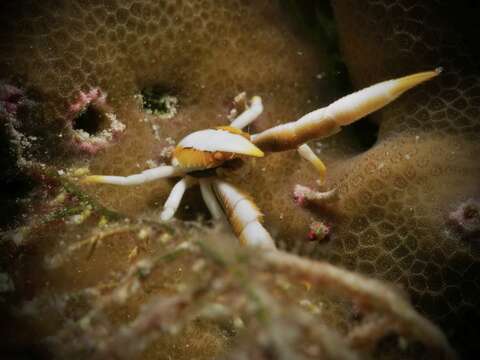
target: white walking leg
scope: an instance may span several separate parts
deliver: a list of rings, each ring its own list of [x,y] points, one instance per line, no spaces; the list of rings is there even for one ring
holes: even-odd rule
[[[263,106],[261,98],[258,96],[254,96],[251,100],[250,105],[244,112],[234,119],[230,126],[235,128],[242,129],[247,126],[260,116],[263,111]]]
[[[186,176],[176,183],[172,189],[164,205],[164,207],[160,217],[162,221],[167,221],[172,219],[179,206],[185,192],[187,188],[191,186],[197,182],[194,178]]]
[[[325,178],[326,168],[326,167],[322,161],[307,144],[303,144],[297,149],[302,158],[303,158],[309,162],[316,168],[319,173],[320,177],[320,181],[322,184]]]
[[[115,185],[126,186],[137,185],[153,181],[162,178],[166,178],[173,177],[182,176],[186,173],[184,171],[176,167],[170,166],[162,166],[146,170],[140,173],[127,176],[112,176],[94,175],[88,176],[82,179],[81,182],[86,184],[95,183],[113,184]]]
[[[211,182],[206,179],[200,179],[199,181],[201,193],[206,205],[209,210],[211,214],[213,219],[218,220],[224,218],[224,215],[220,205],[217,200],[215,195],[211,187]]]
[[[263,215],[249,197],[229,183],[218,179],[213,180],[213,187],[220,200],[228,219],[241,243],[248,246],[256,246],[267,249],[276,249],[275,244],[271,236],[261,223]]]

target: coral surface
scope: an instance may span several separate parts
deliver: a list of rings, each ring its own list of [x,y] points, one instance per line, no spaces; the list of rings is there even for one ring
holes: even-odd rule
[[[6,127],[4,138],[10,152],[4,168],[22,172],[32,183],[6,196],[15,203],[16,215],[4,232],[1,286],[9,310],[2,333],[14,324],[14,335],[4,348],[12,357],[45,352],[45,356],[175,358],[278,358],[356,358],[373,355],[382,358],[414,358],[433,349],[449,349],[438,330],[409,307],[404,294],[409,294],[416,309],[441,326],[461,354],[477,354],[480,287],[479,243],[468,233],[478,220],[470,209],[478,207],[480,168],[476,155],[480,149],[478,52],[465,30],[477,9],[465,0],[456,6],[431,0],[420,3],[404,0],[332,1],[335,19],[316,1],[181,0],[23,1],[0,3],[0,119]],[[243,91],[262,97],[266,111],[248,130],[253,133],[296,118],[350,91],[338,84],[347,74],[339,64],[334,31],[354,89],[396,76],[443,66],[445,71],[438,79],[408,94],[369,119],[321,142],[311,144],[329,167],[324,190],[337,189],[331,200],[315,201],[317,173],[293,150],[246,162],[224,174],[228,180],[249,192],[265,214],[265,224],[280,248],[303,257],[339,265],[352,273],[280,252],[276,257],[261,256],[238,248],[227,229],[213,227],[196,188],[188,192],[177,220],[171,225],[158,224],[157,216],[172,184],[167,180],[129,188],[109,186],[77,187],[75,181],[87,173],[127,175],[167,161],[172,145],[192,131],[225,124],[234,106],[232,100]],[[466,21],[449,24],[452,12]],[[359,287],[341,282],[346,278],[358,281]],[[372,278],[392,282],[396,289]]]
[[[438,1],[417,2],[405,1],[366,1],[362,7],[355,6],[356,1],[334,1],[334,6],[343,52],[354,84],[360,87],[390,75],[421,68],[443,65],[445,72],[437,81],[415,90],[373,117],[379,124],[378,141],[372,149],[338,166],[331,178],[338,185],[343,222],[337,243],[333,240],[329,249],[322,249],[321,253],[337,263],[348,264],[349,268],[372,274],[404,285],[411,292],[414,303],[443,325],[447,331],[472,352],[478,352],[480,348],[471,339],[477,336],[476,325],[480,319],[478,308],[478,295],[480,288],[479,247],[474,243],[464,240],[460,234],[450,231],[449,216],[470,199],[478,197],[480,190],[480,165],[476,156],[480,148],[478,141],[480,126],[479,114],[480,88],[478,65],[478,50],[472,40],[470,26],[479,9],[463,2],[454,7]],[[353,27],[360,27],[363,31],[347,31]]]

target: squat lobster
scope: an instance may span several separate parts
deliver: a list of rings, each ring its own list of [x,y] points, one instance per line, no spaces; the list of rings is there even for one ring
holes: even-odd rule
[[[84,177],[82,183],[103,183],[127,186],[141,184],[162,178],[182,177],[174,186],[165,203],[160,217],[164,221],[171,220],[179,206],[186,188],[198,183],[204,200],[213,218],[220,219],[226,215],[235,233],[243,244],[260,246],[266,248],[275,248],[274,241],[262,224],[262,214],[249,196],[217,176],[216,170],[225,163],[240,156],[263,157],[264,153],[297,149],[302,157],[312,163],[319,172],[321,179],[325,176],[326,167],[306,143],[311,140],[330,136],[341,130],[341,127],[349,124],[385,106],[406,91],[436,76],[441,72],[440,68],[433,71],[423,72],[379,83],[341,98],[328,106],[308,113],[296,121],[282,124],[253,135],[241,130],[254,121],[263,111],[262,99],[256,95],[251,99],[249,107],[228,126],[196,131],[183,138],[177,145],[173,153],[170,166],[161,166],[128,176],[107,176],[95,175]]]

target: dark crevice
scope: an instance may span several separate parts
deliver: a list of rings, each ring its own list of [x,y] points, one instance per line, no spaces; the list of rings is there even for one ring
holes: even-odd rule
[[[351,82],[348,70],[344,62],[339,43],[339,38],[335,21],[333,9],[331,3],[327,1],[303,0],[280,0],[280,2],[289,13],[296,19],[298,24],[303,28],[305,35],[318,45],[322,52],[327,54],[327,62],[324,80],[328,82],[328,87],[337,98],[352,92],[355,90]],[[355,152],[363,152],[370,149],[377,142],[379,130],[379,125],[366,118],[352,124],[347,127],[343,128],[343,132],[348,132],[354,143]]]
[[[0,188],[1,186],[0,197],[2,200],[2,207],[0,207],[0,230],[7,230],[15,227],[19,225],[21,221],[20,217],[25,209],[24,210],[28,196],[38,183],[25,175],[20,173],[8,179],[4,179],[0,180]]]
[[[350,125],[351,130],[354,135],[361,152],[368,150],[374,146],[378,139],[379,130],[379,126],[376,122],[370,121],[367,117]]]
[[[330,90],[338,96],[350,92],[352,88],[347,69],[340,50],[337,29],[334,18],[333,9],[329,1],[301,0],[280,0],[281,4],[290,15],[295,19],[297,24],[302,30],[304,35],[316,44],[322,56],[326,54],[326,64],[324,74],[324,79],[328,84]]]
[[[0,209],[0,229],[4,230],[14,226],[22,210],[22,199],[25,199],[34,186],[34,182],[23,174],[18,164],[18,153],[14,150],[14,146],[11,141],[11,137],[6,127],[0,128],[0,166],[3,170],[0,176],[0,198],[2,202]]]
[[[93,105],[89,105],[86,109],[81,112],[73,121],[73,126],[72,124],[74,130],[80,130],[94,136],[98,134],[109,127],[109,121],[104,111],[99,109]]]

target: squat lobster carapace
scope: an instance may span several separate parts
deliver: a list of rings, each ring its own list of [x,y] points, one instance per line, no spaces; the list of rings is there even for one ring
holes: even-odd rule
[[[263,111],[262,99],[256,95],[251,99],[249,107],[228,126],[197,131],[186,136],[177,145],[172,156],[171,165],[158,167],[125,177],[92,175],[83,179],[82,183],[103,183],[127,186],[141,184],[163,178],[182,177],[180,181],[176,183],[167,199],[160,217],[164,221],[170,220],[174,215],[187,188],[198,183],[204,200],[214,219],[219,219],[226,216],[242,244],[257,246],[272,249],[276,248],[274,242],[261,223],[263,216],[250,197],[223,180],[219,179],[213,170],[221,166],[226,162],[242,156],[263,157],[265,152],[283,151],[297,149],[300,155],[315,166],[322,181],[327,168],[306,143],[311,140],[330,136],[338,132],[341,128],[387,105],[406,91],[436,76],[442,71],[438,69],[431,71],[423,72],[379,83],[346,96],[325,107],[306,114],[298,120],[273,127],[258,134],[250,135],[241,130],[255,120]],[[207,169],[211,172],[201,174]]]

